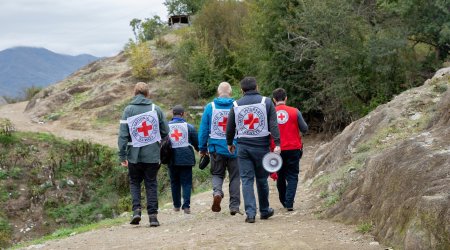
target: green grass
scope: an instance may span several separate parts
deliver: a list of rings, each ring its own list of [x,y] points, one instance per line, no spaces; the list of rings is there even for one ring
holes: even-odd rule
[[[26,247],[32,245],[41,244],[47,241],[60,239],[68,237],[75,234],[78,234],[98,229],[111,227],[113,226],[120,225],[128,221],[128,218],[124,217],[123,218],[107,219],[101,221],[96,223],[81,226],[72,228],[63,228],[58,230],[51,234],[31,241],[20,243],[16,245],[12,246],[12,249],[17,249]]]
[[[360,233],[365,234],[371,232],[374,226],[372,223],[373,222],[364,222],[362,223],[357,226],[357,230],[356,231]]]

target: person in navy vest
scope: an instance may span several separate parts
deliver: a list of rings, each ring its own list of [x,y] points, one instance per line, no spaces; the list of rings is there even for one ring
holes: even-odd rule
[[[235,136],[237,137],[237,152],[238,162],[242,184],[242,189],[245,207],[245,211],[247,216],[245,222],[250,223],[254,223],[257,210],[253,185],[256,178],[256,183],[259,202],[260,219],[267,219],[274,215],[274,210],[269,207],[269,188],[267,180],[269,173],[263,168],[262,161],[264,155],[270,152],[270,136],[272,136],[275,144],[274,153],[280,153],[280,138],[275,108],[270,98],[262,97],[257,90],[257,86],[256,79],[252,77],[245,77],[240,83],[244,96],[233,103],[234,107],[230,111],[227,123],[226,138],[229,151],[233,154],[236,149],[233,143]]]
[[[214,101],[206,105],[202,118],[199,133],[199,147],[201,156],[208,154],[211,156],[211,169],[213,192],[213,202],[211,208],[213,212],[220,212],[221,208],[220,204],[224,194],[222,188],[225,177],[226,171],[228,171],[230,181],[229,186],[229,190],[230,200],[229,204],[230,214],[234,215],[241,212],[239,210],[240,202],[240,182],[239,169],[236,157],[236,152],[232,155],[228,150],[226,139],[226,127],[228,118],[228,114],[233,105],[234,99],[231,98],[232,88],[228,82],[223,82],[219,84],[217,91],[219,97],[214,99]],[[235,139],[233,143],[235,145]]]
[[[281,169],[278,172],[277,187],[281,204],[289,211],[293,211],[293,206],[297,188],[300,165],[299,166],[303,147],[301,133],[305,134],[308,130],[308,126],[304,120],[301,113],[297,108],[288,106],[286,105],[287,97],[286,91],[281,88],[276,88],[272,94],[273,100],[276,105],[278,126],[280,131],[281,143],[281,155],[283,162]]]
[[[199,151],[198,144],[198,135],[194,126],[186,122],[184,118],[184,108],[180,105],[176,105],[173,109],[173,118],[169,123],[170,133],[169,131],[169,136],[173,152],[172,157],[168,165],[171,185],[171,188],[174,211],[180,211],[180,207],[186,214],[190,214],[190,201],[192,186],[192,168],[196,163],[194,149],[198,152]],[[183,197],[183,205],[181,202],[181,197]]]

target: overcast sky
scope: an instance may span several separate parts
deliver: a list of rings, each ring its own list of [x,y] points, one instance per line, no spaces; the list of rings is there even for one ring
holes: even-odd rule
[[[143,19],[157,14],[165,21],[167,17],[166,9],[163,4],[164,0],[35,0],[0,0],[0,51],[14,46],[24,46],[43,47],[56,52],[73,55],[86,53],[98,56],[112,56],[118,53],[133,34],[129,23],[131,19],[136,18]]]

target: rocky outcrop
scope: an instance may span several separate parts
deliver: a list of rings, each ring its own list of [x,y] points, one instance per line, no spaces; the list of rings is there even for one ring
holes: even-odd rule
[[[330,142],[322,146],[316,153],[312,167],[306,171],[305,176],[316,190],[320,191],[326,208],[323,213],[326,217],[350,223],[370,223],[374,226],[372,232],[380,242],[406,249],[450,249],[450,68],[439,70],[432,79],[426,81],[423,86],[409,90],[396,97],[389,103],[382,105],[365,117],[351,124]]]

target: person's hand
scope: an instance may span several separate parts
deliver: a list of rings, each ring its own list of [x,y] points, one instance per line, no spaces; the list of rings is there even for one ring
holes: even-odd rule
[[[234,154],[236,148],[235,145],[228,145],[228,151],[232,154]]]
[[[281,153],[281,149],[280,146],[276,146],[273,151],[274,153],[279,154]]]
[[[199,153],[201,157],[202,157],[209,154],[207,151],[200,151]]]
[[[125,167],[126,169],[128,166],[128,160],[124,160],[126,161],[121,162],[121,166]]]

